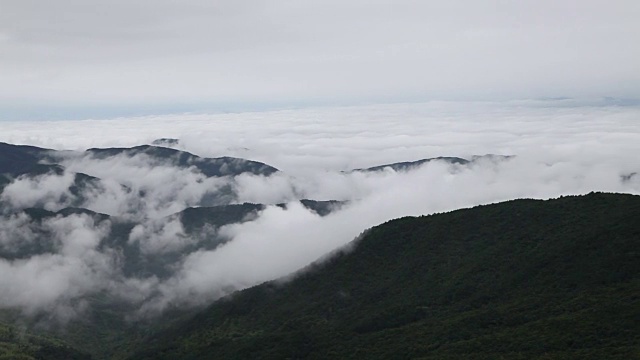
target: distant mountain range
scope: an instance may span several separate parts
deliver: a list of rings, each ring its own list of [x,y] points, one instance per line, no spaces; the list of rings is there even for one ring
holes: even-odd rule
[[[390,169],[399,172],[404,172],[413,170],[427,163],[434,162],[442,162],[455,165],[469,165],[481,161],[495,161],[493,162],[509,160],[512,156],[486,154],[488,155],[473,156],[470,160],[458,157],[442,157],[428,158],[414,161],[393,163],[366,168],[362,168],[350,170],[354,172],[373,172],[382,171],[386,169]]]
[[[232,177],[243,174],[250,174],[260,176],[268,176],[278,172],[278,169],[262,163],[233,157],[207,158],[202,158],[187,152],[163,147],[145,145],[128,148],[89,149],[83,152],[67,151],[59,151],[29,146],[0,143],[0,192],[17,178],[35,180],[44,175],[57,175],[72,174],[73,180],[66,189],[67,197],[58,201],[66,206],[80,207],[88,200],[87,195],[105,191],[106,187],[102,179],[80,172],[68,171],[64,164],[83,159],[93,161],[117,161],[119,157],[131,158],[143,156],[147,167],[162,166],[178,169],[189,169],[210,178],[223,177]],[[228,204],[232,202],[234,195],[228,187],[224,187],[213,193],[205,194],[199,205],[207,206]],[[124,183],[122,187],[124,192],[132,192]],[[0,211],[8,205],[0,203]],[[146,196],[144,191],[136,195],[142,197]],[[44,204],[32,204],[38,206],[44,206]]]
[[[280,171],[276,168],[263,163],[244,159],[230,157],[208,158],[202,158],[191,153],[166,147],[178,145],[179,139],[162,139],[154,140],[152,145],[143,145],[127,148],[91,148],[84,152],[62,151],[23,145],[14,145],[0,142],[0,175],[5,175],[5,180],[21,175],[36,176],[48,173],[61,173],[65,169],[59,163],[66,159],[77,157],[88,156],[101,160],[122,156],[131,157],[142,155],[147,156],[151,164],[186,168],[193,167],[203,174],[209,177],[234,176],[246,173],[257,175],[268,176]],[[350,171],[369,172],[379,171],[388,168],[398,171],[407,171],[433,161],[442,161],[450,164],[465,165],[482,160],[498,161],[507,160],[513,156],[487,154],[489,155],[473,156],[470,160],[458,157],[443,157],[427,158],[414,161],[393,163],[364,168],[358,168]]]
[[[106,148],[102,149],[96,148],[89,149],[84,152],[60,151],[22,145],[14,145],[0,142],[0,174],[15,176],[26,174],[33,175],[38,175],[46,172],[49,168],[37,166],[43,164],[49,166],[54,166],[64,159],[72,157],[89,156],[102,160],[119,156],[131,157],[142,154],[148,156],[153,164],[173,166],[184,168],[189,167],[194,167],[207,176],[232,176],[247,173],[267,176],[279,171],[275,168],[259,162],[230,157],[210,158],[202,158],[187,152],[158,146],[144,145],[128,148]]]
[[[104,159],[123,155],[129,157],[143,154],[149,157],[154,164],[168,165],[183,168],[194,167],[203,174],[209,177],[233,176],[245,173],[268,176],[278,171],[278,169],[262,163],[248,160],[230,157],[210,158],[201,158],[190,153],[169,148],[149,145],[142,145],[130,148],[122,148],[88,149],[86,153],[98,159]]]
[[[260,176],[269,176],[280,172],[276,168],[260,162],[231,157],[203,158],[187,152],[161,146],[143,145],[127,148],[92,148],[83,152],[54,150],[31,146],[0,143],[0,192],[17,178],[35,180],[44,175],[58,175],[70,174],[74,177],[66,189],[67,196],[63,199],[58,199],[60,203],[64,202],[66,207],[81,207],[88,201],[88,195],[106,191],[104,179],[81,172],[74,172],[66,169],[65,164],[80,160],[97,161],[116,161],[121,157],[128,159],[142,156],[146,165],[151,167],[162,166],[178,169],[189,169],[210,178],[233,177],[244,174]],[[467,159],[456,157],[444,157],[428,158],[415,161],[393,163],[351,170],[350,172],[376,172],[389,169],[399,172],[408,172],[430,162],[444,162],[448,164],[464,166],[487,160],[496,162],[508,160],[512,156],[492,155],[481,155]],[[196,205],[205,206],[225,205],[234,203],[235,195],[228,185],[204,195]],[[178,143],[178,139],[158,139],[152,143],[171,146]],[[146,191],[141,191],[137,194],[131,194],[132,190],[125,184],[121,184],[123,192],[129,193],[133,196],[145,197]],[[35,207],[43,207],[44,203],[35,203]],[[8,205],[0,203],[0,211]]]

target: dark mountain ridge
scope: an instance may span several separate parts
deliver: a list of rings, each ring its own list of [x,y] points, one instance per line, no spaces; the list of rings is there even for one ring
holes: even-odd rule
[[[367,231],[351,248],[309,268],[288,283],[270,282],[240,292],[215,303],[192,319],[150,338],[145,349],[138,352],[132,359],[191,359],[374,358],[475,359],[520,358],[630,359],[640,352],[640,224],[640,196],[593,193],[589,195],[548,200],[518,200],[428,216],[393,220]]]
[[[230,157],[204,158],[187,152],[159,146],[144,145],[128,148],[95,148],[89,149],[84,152],[66,151],[60,151],[24,145],[16,145],[0,142],[0,189],[12,182],[14,178],[21,176],[34,177],[47,174],[61,175],[64,171],[64,167],[60,165],[66,160],[75,157],[89,155],[102,160],[117,156],[123,156],[131,157],[142,154],[148,156],[153,163],[150,165],[163,165],[183,168],[194,167],[207,177],[234,176],[246,173],[267,176],[275,173],[279,170],[264,163],[243,159]],[[81,174],[85,179],[90,175]]]
[[[42,156],[51,150],[32,146],[22,145],[14,145],[2,142],[0,142],[0,174],[8,174],[14,176],[27,172],[30,168],[39,162]]]
[[[244,173],[267,176],[279,171],[279,170],[264,163],[231,157],[203,158],[187,152],[165,147],[148,145],[141,145],[129,148],[93,148],[86,150],[86,153],[98,159],[104,159],[115,156],[124,155],[130,157],[142,154],[149,156],[152,160],[156,161],[160,164],[165,164],[184,168],[193,166],[205,175],[209,177],[228,176],[235,176]]]
[[[193,231],[204,228],[206,226],[219,226],[232,223],[236,223],[248,220],[259,211],[263,210],[269,205],[250,203],[217,206],[201,207],[190,207],[177,213],[180,217],[183,224],[188,231]],[[339,209],[345,202],[341,201],[319,201],[307,199],[303,199],[299,201],[305,208],[321,216],[325,216],[334,211]],[[283,203],[274,205],[283,208],[289,204]]]
[[[74,179],[67,189],[57,188],[60,198],[55,200],[62,206],[81,207],[90,199],[86,197],[106,192],[107,187],[102,179],[80,172],[71,172],[62,165],[88,156],[99,160],[103,160],[119,156],[131,157],[142,155],[147,157],[148,166],[168,166],[183,169],[192,168],[208,177],[232,177],[243,174],[267,176],[277,173],[278,169],[262,163],[233,157],[203,158],[187,152],[158,146],[143,145],[130,148],[89,149],[84,152],[52,150],[31,146],[0,143],[0,193],[15,180],[30,180],[35,187],[43,176],[61,176],[72,173]],[[215,188],[204,194],[196,205],[204,206],[231,204],[235,198],[231,184]],[[144,189],[135,192],[128,186],[120,184],[123,193],[143,198],[147,195]],[[11,208],[11,203],[0,203],[0,211],[21,210]],[[44,203],[37,202],[26,206],[44,207]],[[52,202],[50,197],[47,201]]]

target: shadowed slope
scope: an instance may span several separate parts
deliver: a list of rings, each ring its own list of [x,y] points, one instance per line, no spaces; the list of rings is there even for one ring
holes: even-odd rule
[[[55,339],[27,334],[14,327],[5,325],[0,323],[0,359],[31,360],[88,360],[92,358],[89,355],[78,351]]]
[[[628,195],[592,194],[546,201],[519,200],[425,217],[393,220],[368,231],[351,251],[339,252],[323,263],[313,265],[289,283],[268,282],[217,302],[194,318],[151,339],[149,347],[132,357],[136,359],[323,358],[424,358],[428,359],[563,358],[632,358],[640,353],[640,224],[640,197]]]

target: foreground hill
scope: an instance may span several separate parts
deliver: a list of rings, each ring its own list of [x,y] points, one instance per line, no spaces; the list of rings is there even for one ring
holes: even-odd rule
[[[377,358],[474,359],[521,358],[630,359],[640,354],[640,197],[628,195],[591,194],[547,201],[519,200],[424,217],[393,220],[370,230],[351,249],[340,252],[324,262],[312,266],[290,282],[268,282],[217,302],[194,318],[149,339],[148,346],[130,359],[194,359]]]
[[[51,338],[41,337],[27,334],[20,330],[0,323],[0,359],[31,360],[87,360],[92,358],[89,355],[78,351],[59,341]]]

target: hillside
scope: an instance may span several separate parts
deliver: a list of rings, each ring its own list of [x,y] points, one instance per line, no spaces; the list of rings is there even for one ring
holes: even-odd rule
[[[59,341],[54,339],[27,334],[13,327],[0,323],[0,359],[13,360],[86,360],[91,358],[89,355],[78,351]]]
[[[56,235],[51,223],[69,221],[80,218],[90,221],[94,229],[107,225],[111,230],[99,244],[102,251],[117,251],[122,274],[130,278],[169,278],[176,272],[175,267],[188,255],[201,250],[212,250],[231,239],[220,236],[213,230],[226,225],[248,221],[258,216],[258,212],[266,209],[266,204],[244,204],[190,208],[156,221],[160,224],[179,222],[182,230],[172,235],[176,241],[181,237],[193,238],[195,242],[174,251],[146,254],[142,251],[139,243],[132,243],[128,241],[133,228],[137,226],[150,226],[146,223],[138,224],[79,208],[67,208],[54,212],[39,208],[28,208],[19,214],[0,215],[0,220],[10,224],[17,224],[10,219],[23,219],[19,231],[0,231],[0,259],[8,261],[26,261],[31,258],[46,256],[58,252],[61,237]],[[48,326],[45,332],[38,329],[37,322],[47,317],[44,312],[41,317],[25,319],[17,312],[0,309],[0,321],[25,325],[37,333],[62,337],[70,344],[83,351],[92,353],[94,358],[107,359],[121,353],[127,353],[123,349],[151,330],[155,331],[160,326],[164,326],[176,318],[192,313],[194,309],[188,308],[184,309],[178,308],[165,312],[162,317],[140,322],[131,322],[126,319],[136,312],[138,307],[104,291],[81,298],[90,309],[77,318],[62,326]],[[340,207],[341,202],[302,200],[301,205],[323,216]],[[283,208],[287,204],[278,204]]]
[[[567,197],[549,201],[519,200],[423,217],[393,220],[370,230],[351,248],[313,266],[289,282],[271,282],[245,290],[215,303],[203,312],[183,323],[149,339],[147,348],[140,351],[130,359],[192,359],[379,358],[472,359],[521,358],[629,359],[640,355],[640,200],[638,196],[594,193],[579,197]]]

